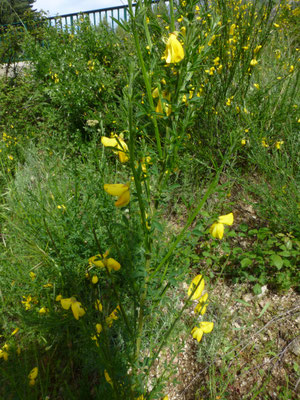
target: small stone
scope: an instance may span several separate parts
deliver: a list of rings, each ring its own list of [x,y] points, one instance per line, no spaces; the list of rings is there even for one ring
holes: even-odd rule
[[[292,342],[294,343],[292,343],[290,348],[292,353],[297,356],[300,356],[300,338],[298,337]]]
[[[268,291],[267,285],[265,285],[261,287],[261,293],[258,295],[256,296],[259,298],[263,297]]]

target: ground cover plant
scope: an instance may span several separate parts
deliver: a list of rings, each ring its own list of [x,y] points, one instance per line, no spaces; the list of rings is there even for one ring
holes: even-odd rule
[[[295,333],[299,318],[299,209],[299,48],[296,19],[299,9],[297,2],[185,1],[153,4],[147,0],[136,3],[135,12],[129,0],[129,22],[120,22],[115,33],[107,22],[94,28],[83,14],[73,28],[43,27],[38,40],[29,33],[24,35],[23,50],[30,60],[28,68],[19,76],[1,78],[0,111],[1,190],[0,337],[0,397],[16,399],[179,399],[294,398],[299,384],[299,367],[295,357],[299,351],[299,339]],[[260,333],[278,321],[286,321],[281,330],[270,330],[266,339]],[[265,368],[265,363],[283,365],[285,380],[271,368]],[[289,299],[284,309],[270,305],[280,303],[280,296]],[[184,377],[190,363],[195,369],[186,382]],[[243,385],[237,376],[247,376],[248,384]],[[260,375],[253,384],[250,371]],[[245,356],[246,347],[253,357]],[[173,389],[181,381],[180,389]]]

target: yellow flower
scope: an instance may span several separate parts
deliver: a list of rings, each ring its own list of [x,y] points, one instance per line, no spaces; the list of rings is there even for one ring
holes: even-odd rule
[[[165,102],[164,102],[163,106],[160,98],[158,100],[158,101],[155,111],[160,114],[162,114],[164,110],[166,114],[168,117],[171,113],[172,112],[171,105]],[[162,98],[168,101],[172,100],[171,99],[171,95],[168,92],[164,91],[162,93]],[[155,98],[159,97],[159,90],[158,92],[158,88],[155,88],[152,93],[152,97]]]
[[[42,315],[47,313],[48,311],[49,310],[45,307],[43,307],[39,310],[39,314],[41,314]]]
[[[19,329],[18,327],[16,328],[15,329],[11,334],[12,336],[18,333]]]
[[[219,223],[215,222],[215,224],[214,222],[210,228],[210,231],[211,235],[215,238],[221,239],[223,238],[224,230],[224,225],[221,223]]]
[[[97,299],[95,302],[95,309],[98,311],[102,312],[103,307],[100,301],[100,300]]]
[[[70,306],[71,307],[73,314],[76,320],[77,320],[85,314],[85,310],[82,307],[81,303],[77,301],[75,297],[70,297],[72,298],[60,299],[61,305],[65,310],[69,310]]]
[[[261,143],[263,147],[267,148],[270,146],[266,143],[266,139],[264,138],[262,138]]]
[[[258,91],[260,88],[259,84],[255,83],[253,85]]]
[[[113,387],[113,383],[107,371],[105,369],[104,371],[104,375],[107,382]]]
[[[281,140],[280,141],[276,141],[275,146],[277,150],[278,148],[278,151],[281,147],[281,145],[285,142]]]
[[[1,349],[0,350],[0,359],[2,358],[6,361],[8,360],[8,356],[9,356],[8,352]]]
[[[258,63],[259,62],[255,59],[253,59],[250,61],[250,65],[253,66],[257,65]]]
[[[205,283],[203,278],[200,274],[193,278],[191,285],[189,287],[188,292],[188,296],[191,296],[192,292],[193,294],[191,298],[193,300],[197,300],[201,295],[204,289]]]
[[[27,299],[25,296],[23,296],[24,300],[20,301],[24,304],[25,310],[29,310],[31,308],[31,304],[30,303],[33,299],[30,294],[28,297],[27,295]]]
[[[199,300],[198,304],[197,305],[194,310],[195,313],[199,313],[199,311],[201,315],[204,315],[206,311],[208,303],[208,293],[205,293]]]
[[[94,284],[97,284],[98,280],[99,280],[97,276],[98,275],[93,275],[92,280],[91,278],[91,282]]]
[[[103,136],[101,139],[101,143],[106,147],[109,147],[117,150],[113,150],[118,154],[120,162],[123,163],[127,162],[129,160],[128,153],[128,147],[124,140],[120,137],[116,135],[115,136],[111,138]]]
[[[31,386],[35,385],[35,381],[38,375],[38,367],[34,367],[30,372],[28,376],[29,380],[29,385]]]
[[[236,26],[237,25],[233,24],[230,26],[229,35],[234,35],[235,30]]]
[[[130,187],[129,183],[125,184],[105,184],[104,186],[104,190],[109,194],[113,196],[118,196],[118,198],[114,205],[117,207],[123,207],[127,205],[130,201],[130,194],[129,187]]]
[[[232,225],[234,220],[233,213],[229,213],[229,214],[221,216],[219,216],[218,221],[220,223],[228,225]]]
[[[32,280],[35,280],[36,276],[36,274],[35,273],[31,271],[29,274]]]
[[[194,338],[199,342],[200,342],[204,333],[208,333],[212,332],[214,325],[214,323],[213,322],[209,322],[203,321],[202,323],[201,321],[198,328],[197,326],[192,329],[191,333],[193,337]]]
[[[120,308],[118,305],[113,312],[106,318],[106,322],[109,328],[110,326],[111,328],[113,321],[113,320],[117,320],[118,319],[118,315],[117,315],[120,309]]]
[[[121,266],[117,261],[112,258],[107,258],[107,257],[109,254],[109,250],[102,254],[104,255],[98,254],[88,259],[90,265],[93,265],[97,267],[103,268],[107,267],[110,273],[112,269],[113,270],[118,271],[121,267]]]
[[[246,145],[246,139],[241,139],[241,145],[244,146]]]
[[[178,41],[177,36],[177,32],[174,32],[170,34],[166,44],[166,48],[165,53],[163,58],[165,58],[167,64],[180,62],[184,57],[184,51],[182,46],[180,42]]]
[[[234,220],[233,213],[229,213],[229,214],[221,216],[219,216],[218,221],[212,224],[211,228],[210,226],[210,231],[211,235],[215,238],[221,239],[223,238],[224,230],[224,225],[232,225]]]
[[[99,322],[98,324],[97,322],[96,327],[97,334],[100,334],[103,329],[101,324]]]

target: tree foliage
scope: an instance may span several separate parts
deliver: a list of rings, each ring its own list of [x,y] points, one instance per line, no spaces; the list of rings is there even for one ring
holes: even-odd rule
[[[34,0],[0,0],[0,25],[11,24],[11,23],[20,22],[24,17],[25,13],[30,12],[36,12],[32,8]]]

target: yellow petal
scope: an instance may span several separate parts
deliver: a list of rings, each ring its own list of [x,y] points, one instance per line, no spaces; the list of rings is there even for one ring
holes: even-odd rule
[[[155,88],[152,92],[152,97],[155,98],[159,97],[159,93],[158,88]]]
[[[223,238],[224,230],[224,225],[221,223],[213,223],[211,227],[210,226],[210,231],[211,235],[215,238],[221,239]]]
[[[100,301],[100,300],[97,299],[95,302],[95,309],[98,311],[102,312],[103,307]]]
[[[208,322],[204,321],[199,323],[201,324],[199,325],[201,330],[205,333],[209,333],[213,330],[214,324],[213,322]]]
[[[68,299],[62,299],[60,300],[61,304],[62,307],[66,310],[68,310],[70,307],[72,303],[72,302],[71,298],[66,298]]]
[[[114,269],[112,270],[118,271],[121,267],[121,266],[117,261],[112,258],[108,258],[107,261],[107,266],[109,270]]]
[[[105,184],[104,186],[104,190],[109,194],[115,196],[121,196],[124,192],[128,191],[129,187],[127,184]]]
[[[88,259],[89,263],[101,268],[104,268],[104,264],[102,260],[103,260],[102,256],[99,254],[95,256],[94,256]]]
[[[192,281],[191,285],[189,287],[188,292],[188,296],[190,296],[193,292],[195,293],[192,295],[191,299],[194,300],[198,299],[201,295],[204,289],[205,283],[203,277],[202,279],[202,275],[197,275]],[[197,286],[197,289],[195,291],[195,289]]]
[[[129,159],[128,155],[123,151],[119,151],[118,154],[120,163],[121,162],[122,163],[126,163]]]
[[[91,278],[93,279],[91,280],[93,284],[96,284],[97,283],[99,279],[98,279],[97,275],[95,275]]]
[[[79,317],[81,317],[85,314],[85,310],[82,308],[81,303],[77,301],[73,301],[71,306],[73,314],[76,320],[79,320]]]
[[[29,379],[32,380],[36,379],[38,374],[38,367],[34,367],[30,372],[28,376]]]
[[[115,206],[118,207],[123,207],[127,205],[130,201],[130,192],[128,187],[127,186],[127,191],[123,192],[115,203]]]
[[[106,147],[116,147],[118,146],[118,142],[116,138],[111,138],[103,136],[102,138],[101,136],[101,143]]]
[[[166,58],[166,62],[167,64],[180,62],[184,57],[184,52],[183,48],[181,44],[178,40],[175,33],[171,33],[167,42],[166,46],[166,50],[165,54]]]
[[[103,329],[101,324],[97,323],[96,326],[97,335],[98,334],[100,334]]]
[[[105,378],[108,383],[112,386],[113,386],[113,383],[107,371],[105,369],[104,374]]]
[[[232,225],[234,220],[233,213],[229,213],[229,214],[221,216],[219,216],[218,221],[218,223],[220,223],[228,225]]]
[[[194,327],[191,332],[191,333],[194,339],[195,338],[199,343],[201,340],[204,332],[203,331],[203,330],[198,327]]]

